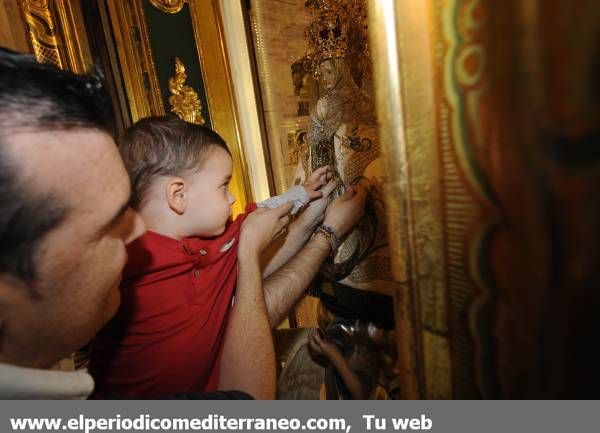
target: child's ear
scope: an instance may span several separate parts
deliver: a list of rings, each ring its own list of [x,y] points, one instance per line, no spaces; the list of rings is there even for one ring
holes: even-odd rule
[[[172,177],[167,183],[165,191],[168,205],[174,211],[180,215],[184,213],[186,208],[187,202],[186,198],[185,189],[186,184],[184,179],[179,177]]]

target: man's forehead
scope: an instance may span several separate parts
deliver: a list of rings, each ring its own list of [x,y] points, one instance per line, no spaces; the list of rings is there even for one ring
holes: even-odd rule
[[[113,139],[106,133],[96,130],[88,129],[44,130],[38,129],[24,130],[12,132],[6,142],[13,159],[16,163],[21,179],[35,190],[57,194],[67,193],[66,198],[75,194],[99,194],[97,200],[102,202],[102,194],[114,188],[121,188],[128,185],[127,176]]]
[[[11,129],[3,134],[3,141],[11,153],[25,163],[34,163],[43,158],[52,157],[56,159],[67,158],[79,158],[83,162],[93,159],[94,155],[106,150],[106,148],[115,147],[114,140],[107,134],[100,130],[80,128],[63,128],[22,127]]]

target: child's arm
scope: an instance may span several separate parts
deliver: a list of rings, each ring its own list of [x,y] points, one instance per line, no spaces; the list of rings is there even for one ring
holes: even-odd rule
[[[312,350],[319,354],[324,356],[331,362],[342,378],[353,398],[357,400],[361,400],[366,398],[366,393],[364,387],[357,374],[351,369],[346,360],[335,345],[326,340],[326,338],[320,336],[316,330],[313,330],[309,336],[309,344]]]
[[[221,359],[219,382],[218,389],[229,390],[233,389],[243,391],[258,399],[273,399],[275,395],[275,359],[273,341],[266,308],[258,258],[264,249],[288,224],[291,205],[287,204],[271,210],[260,209],[249,215],[242,226],[238,248],[238,283],[234,303],[228,320]]]
[[[277,270],[293,257],[306,243],[316,228],[323,220],[325,210],[329,202],[329,196],[336,186],[335,182],[331,181],[331,172],[328,166],[315,170],[302,186],[293,187],[303,189],[309,198],[313,200],[293,223],[289,227],[287,236],[281,238],[281,240],[270,245],[263,256],[262,260],[263,278],[267,277]]]

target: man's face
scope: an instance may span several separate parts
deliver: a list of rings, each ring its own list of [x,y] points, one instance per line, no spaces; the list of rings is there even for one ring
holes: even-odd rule
[[[107,134],[92,130],[75,129],[66,131],[31,131],[10,134],[5,140],[21,171],[22,178],[29,189],[44,194],[52,194],[68,208],[65,219],[42,239],[34,255],[37,273],[28,290],[15,291],[5,331],[6,341],[17,342],[9,347],[2,347],[2,356],[18,364],[39,367],[46,367],[86,344],[115,313],[120,302],[119,285],[122,270],[127,259],[125,245],[142,234],[145,228],[139,216],[128,207],[130,189],[128,177],[113,140]]]

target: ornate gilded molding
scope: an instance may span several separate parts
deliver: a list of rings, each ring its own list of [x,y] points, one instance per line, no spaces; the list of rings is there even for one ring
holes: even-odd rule
[[[38,62],[54,65],[62,69],[67,69],[76,73],[84,73],[90,69],[92,62],[86,34],[83,25],[83,18],[78,1],[56,0],[23,0],[21,4],[24,15],[29,28],[29,33],[34,54]]]
[[[37,61],[41,63],[51,64],[62,69],[63,67],[60,56],[58,46],[58,40],[56,36],[56,29],[52,15],[49,8],[48,0],[24,0],[22,5],[26,20],[28,24],[33,51]]]
[[[371,0],[370,5],[371,48],[380,61],[374,66],[382,150],[386,158],[387,196],[396,198],[388,204],[389,236],[393,251],[392,262],[396,278],[405,284],[396,299],[396,317],[402,366],[418,378],[418,384],[404,378],[416,395],[421,391],[422,397],[436,399],[490,396],[486,380],[491,375],[484,355],[489,352],[489,339],[479,320],[495,295],[481,271],[488,258],[488,239],[498,223],[492,194],[485,176],[484,156],[489,146],[489,123],[484,115],[489,104],[490,90],[486,40],[488,10],[484,2],[477,0],[432,0],[425,2],[395,2],[393,11],[387,3]],[[397,34],[385,34],[386,27],[393,31],[394,23]],[[394,63],[396,52],[399,64]]]
[[[172,14],[181,11],[184,5],[187,0],[149,0],[152,5],[158,9],[163,12]]]
[[[185,71],[185,66],[178,57],[175,57],[175,76],[169,79],[169,89],[172,95],[168,98],[171,106],[171,112],[175,113],[180,118],[188,122],[202,125],[206,122],[202,116],[201,111],[202,105],[197,93],[193,88],[185,84],[187,79],[187,75]]]
[[[133,122],[152,115],[163,115],[165,110],[149,40],[148,33],[141,0],[135,0],[128,2],[113,0],[107,0],[107,4],[122,71]]]

